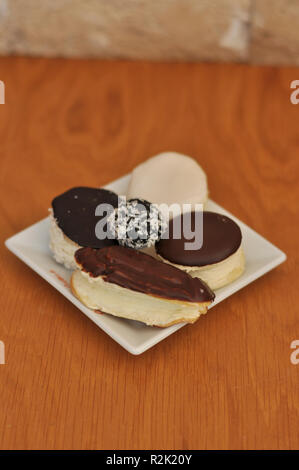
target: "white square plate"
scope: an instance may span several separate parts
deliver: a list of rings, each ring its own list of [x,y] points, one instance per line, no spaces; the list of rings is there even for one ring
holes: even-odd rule
[[[68,286],[70,279],[71,272],[54,261],[49,249],[49,218],[46,218],[31,226],[8,239],[5,243],[8,249],[34,270],[54,287],[111,337],[129,352],[136,355],[142,353],[176,331],[185,325],[184,323],[174,325],[164,329],[147,326],[138,322],[119,318],[106,314],[98,314],[87,308],[73,295]],[[286,255],[272,244],[236,218],[217,204],[210,200],[206,209],[227,215],[237,222],[242,230],[243,238],[243,245],[246,258],[246,269],[242,276],[227,286],[217,290],[215,300],[211,308],[223,300],[280,264],[286,260]],[[120,194],[126,194],[130,174],[121,178],[104,187]]]

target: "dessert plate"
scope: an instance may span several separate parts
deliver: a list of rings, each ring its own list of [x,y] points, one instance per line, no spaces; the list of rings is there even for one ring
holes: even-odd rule
[[[29,227],[6,240],[5,246],[68,299],[98,326],[130,353],[137,355],[142,353],[184,326],[184,323],[174,325],[164,329],[154,327],[150,327],[135,321],[118,318],[111,315],[96,313],[83,305],[72,293],[69,287],[71,272],[56,262],[51,255],[49,248],[49,217]],[[229,216],[239,224],[243,235],[243,245],[246,258],[246,269],[242,276],[227,286],[217,290],[215,300],[210,309],[226,298],[274,268],[286,260],[286,255],[276,247],[210,199],[206,208]],[[130,175],[126,175],[104,187],[120,194],[126,194]]]

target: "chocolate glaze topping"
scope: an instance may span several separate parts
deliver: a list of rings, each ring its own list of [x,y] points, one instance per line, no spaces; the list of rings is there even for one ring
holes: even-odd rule
[[[74,187],[53,199],[52,204],[54,217],[58,225],[65,235],[81,246],[90,246],[96,248],[101,248],[106,246],[110,246],[117,243],[116,241],[107,239],[103,240],[98,239],[95,234],[95,229],[97,222],[103,217],[95,216],[95,211],[97,206],[102,203],[106,203],[110,204],[115,208],[118,203],[118,196],[113,192],[101,188],[79,187]]]
[[[203,211],[203,245],[201,249],[197,250],[186,250],[184,247],[185,242],[192,242],[192,240],[186,240],[182,234],[182,239],[173,239],[173,233],[174,219],[170,220],[169,225],[169,239],[162,239],[156,245],[156,249],[157,253],[167,260],[178,265],[191,266],[204,266],[216,263],[222,261],[237,251],[241,244],[242,236],[240,228],[233,220],[226,216],[213,212]],[[191,227],[193,232],[195,227],[195,222],[194,211],[191,214]],[[177,216],[180,217],[182,223],[182,216]]]
[[[113,246],[97,250],[90,248],[82,248],[76,251],[75,258],[80,268],[94,278],[101,276],[107,282],[115,284],[125,288],[151,295],[174,300],[179,300],[191,302],[205,302],[212,301],[215,296],[208,286],[198,278],[193,278],[186,273],[170,265],[160,261],[144,253],[138,251],[131,248],[119,246]]]

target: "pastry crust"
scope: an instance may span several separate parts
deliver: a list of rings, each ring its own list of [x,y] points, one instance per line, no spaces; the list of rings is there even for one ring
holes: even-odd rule
[[[50,216],[50,242],[49,246],[52,253],[54,257],[57,262],[64,265],[68,269],[75,270],[77,267],[74,257],[75,252],[81,247],[76,243],[67,237],[59,227],[53,215],[53,210],[49,208]]]
[[[161,255],[157,254],[157,258],[186,272],[193,277],[197,277],[204,281],[212,290],[215,290],[225,286],[232,282],[243,274],[245,267],[245,258],[243,249],[241,245],[238,250],[227,258],[220,262],[205,266],[197,267],[199,266],[185,266],[176,264],[164,259]]]
[[[73,272],[71,279],[71,289],[75,296],[85,305],[89,308],[120,317],[142,322],[150,326],[165,327],[184,322],[189,323],[193,323],[199,318],[201,314],[205,314],[211,302],[188,302],[163,298],[135,291],[107,282],[100,276],[96,278],[91,278],[87,273],[77,270]]]

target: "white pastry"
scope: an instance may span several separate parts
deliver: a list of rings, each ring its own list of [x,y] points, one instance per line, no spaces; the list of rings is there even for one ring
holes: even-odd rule
[[[128,190],[128,199],[133,198],[142,198],[156,204],[165,204],[169,205],[176,204],[180,206],[175,208],[170,216],[179,214],[179,210],[189,211],[195,208],[195,204],[205,204],[208,198],[207,176],[199,164],[193,158],[174,152],[164,152],[149,159],[137,166],[132,172]],[[187,208],[182,210],[182,204],[192,204]],[[167,216],[167,211],[162,209],[163,214]],[[198,206],[197,210],[201,209]]]
[[[120,317],[139,321],[152,326],[166,327],[178,323],[185,322],[192,323],[196,321],[200,315],[206,313],[209,305],[214,300],[214,293],[202,281],[193,278],[187,274],[146,254],[131,248],[119,246],[113,246],[99,250],[84,248],[75,253],[78,269],[72,274],[71,283],[71,289],[81,302],[89,308]]]
[[[56,221],[53,215],[53,210],[49,208],[50,216],[50,244],[49,246],[56,261],[64,265],[68,269],[76,269],[76,263],[74,257],[75,252],[81,247],[65,235],[62,231],[58,226]]]
[[[191,276],[200,278],[203,281],[213,290],[219,289],[232,282],[243,274],[245,267],[245,258],[242,246],[240,246],[238,250],[234,253],[222,261],[204,266],[185,266],[171,263],[158,255],[158,258],[186,272]]]

